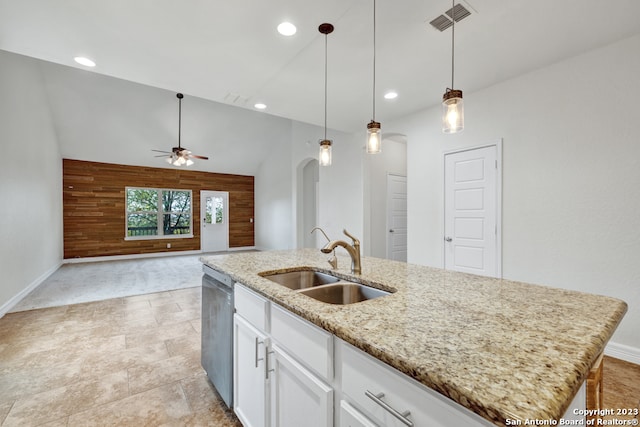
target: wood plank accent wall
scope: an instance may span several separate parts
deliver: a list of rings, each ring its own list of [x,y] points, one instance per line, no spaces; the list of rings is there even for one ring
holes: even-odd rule
[[[130,166],[63,159],[63,207],[64,229],[64,259],[70,258],[153,253],[175,251],[200,250],[200,190],[229,191],[229,246],[233,248],[254,246],[254,189],[254,176],[209,173],[189,170]],[[125,190],[126,186],[192,190],[193,228],[194,237],[145,240],[125,240]],[[167,243],[171,243],[171,249],[167,249]]]

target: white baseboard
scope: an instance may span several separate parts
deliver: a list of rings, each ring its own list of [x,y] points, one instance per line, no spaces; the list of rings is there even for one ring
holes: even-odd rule
[[[188,255],[198,255],[202,253],[201,251],[197,250],[195,251],[184,251],[164,252],[152,253],[138,254],[120,255],[104,256],[92,257],[74,258],[64,259],[63,264],[83,263],[107,261],[125,260],[134,259],[165,257]]]
[[[638,348],[616,343],[612,342],[609,342],[606,347],[604,353],[608,356],[619,359],[624,360],[628,362],[640,365],[640,349]]]
[[[32,291],[36,288],[45,280],[52,274],[60,268],[63,263],[59,262],[41,275],[25,288],[0,307],[0,319],[6,314],[14,307],[24,298]]]
[[[238,247],[230,248],[229,247],[228,252],[239,251],[245,251],[256,250],[256,247],[254,246],[249,246],[245,247]]]
[[[181,251],[163,252],[139,254],[119,255],[75,258],[64,259],[63,264],[85,263],[107,261],[128,260],[148,258],[167,257],[193,255],[208,254],[210,253],[205,253],[200,250],[194,250],[190,251]],[[255,246],[251,246],[249,247],[239,247],[229,248],[227,252],[242,251],[255,250]],[[221,251],[216,253],[222,253]]]

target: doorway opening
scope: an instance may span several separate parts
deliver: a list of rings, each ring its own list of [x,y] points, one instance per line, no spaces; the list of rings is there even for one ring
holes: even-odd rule
[[[317,159],[305,159],[300,164],[297,170],[297,193],[296,197],[297,227],[297,247],[304,248],[313,248],[317,247],[317,238],[316,233],[311,234],[311,230],[318,225],[319,213],[318,215],[319,197],[319,164]]]

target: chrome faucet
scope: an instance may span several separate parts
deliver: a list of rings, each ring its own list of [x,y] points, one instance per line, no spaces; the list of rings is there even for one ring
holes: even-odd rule
[[[342,246],[348,252],[350,256],[352,261],[351,266],[351,272],[354,274],[361,274],[361,267],[360,244],[359,240],[348,232],[345,228],[342,232],[352,240],[352,245],[351,245],[344,241],[340,240],[335,240],[331,241],[320,250],[324,253],[329,253],[334,250],[338,246]]]
[[[332,257],[327,260],[334,270],[337,269],[338,265],[338,261],[336,256],[335,255],[335,250],[333,250],[333,254]],[[314,231],[319,230],[324,236],[327,240],[329,242],[331,241],[327,235],[322,228],[318,227],[314,227],[310,232],[312,235]]]

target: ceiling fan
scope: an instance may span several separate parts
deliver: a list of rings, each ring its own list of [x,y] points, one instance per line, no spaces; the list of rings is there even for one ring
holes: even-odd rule
[[[199,159],[208,160],[209,157],[192,154],[192,152],[185,148],[181,147],[181,103],[184,96],[182,93],[177,93],[177,97],[179,101],[179,112],[178,135],[178,146],[172,148],[172,151],[152,150],[156,152],[165,153],[154,157],[166,157],[166,162],[176,166],[184,166],[182,165],[190,166],[194,164],[193,160],[194,158]]]

